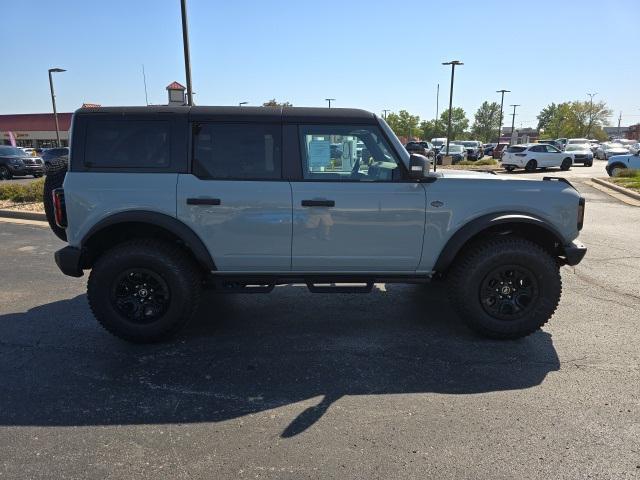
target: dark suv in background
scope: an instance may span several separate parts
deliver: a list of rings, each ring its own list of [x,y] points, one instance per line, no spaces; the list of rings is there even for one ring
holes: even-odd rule
[[[69,147],[57,147],[55,148],[51,148],[44,150],[42,155],[42,159],[47,170],[51,167],[51,165],[58,162],[62,162],[66,165],[68,165],[69,155]]]
[[[433,157],[435,153],[434,148],[429,142],[423,141],[410,141],[404,146],[409,153],[413,153],[423,155],[427,157]]]
[[[456,145],[462,145],[467,152],[467,159],[472,160],[477,160],[481,159],[484,155],[484,150],[480,141],[452,141],[451,144]]]
[[[42,159],[31,156],[22,150],[18,148],[10,146],[0,146],[0,180],[8,180],[16,176],[23,176],[32,175],[37,178],[43,176],[44,172],[44,167]]]

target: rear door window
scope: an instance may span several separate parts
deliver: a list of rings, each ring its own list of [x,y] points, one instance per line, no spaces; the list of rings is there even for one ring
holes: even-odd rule
[[[281,126],[277,124],[235,124],[201,123],[194,126],[193,157],[193,174],[202,179],[274,180],[281,179]]]
[[[168,121],[158,120],[104,120],[96,119],[88,121],[85,152],[85,165],[89,167],[108,168],[164,168],[170,165],[170,125]]]

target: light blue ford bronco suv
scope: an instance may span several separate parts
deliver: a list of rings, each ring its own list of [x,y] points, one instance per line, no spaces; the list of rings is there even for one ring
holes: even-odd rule
[[[176,334],[193,316],[204,287],[227,293],[269,292],[278,284],[303,283],[313,292],[365,293],[377,282],[420,283],[446,281],[452,305],[473,330],[492,338],[513,339],[535,332],[552,317],[561,296],[560,266],[579,264],[587,249],[575,241],[582,227],[585,201],[565,179],[524,180],[484,173],[449,170],[433,172],[426,157],[408,154],[384,120],[367,111],[351,109],[244,107],[136,107],[79,109],[73,116],[69,165],[52,167],[46,183],[45,207],[54,233],[69,243],[54,255],[61,272],[77,278],[89,269],[88,300],[96,319],[112,334],[133,342],[157,342]]]

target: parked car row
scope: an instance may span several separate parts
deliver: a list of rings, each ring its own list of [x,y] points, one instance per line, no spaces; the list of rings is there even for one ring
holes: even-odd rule
[[[68,164],[69,156],[69,148],[65,147],[45,149],[40,149],[42,156],[36,155],[38,149],[34,149],[15,147],[4,145],[0,145],[0,180],[8,180],[16,176],[33,176],[36,178],[43,176],[54,163],[61,162]]]

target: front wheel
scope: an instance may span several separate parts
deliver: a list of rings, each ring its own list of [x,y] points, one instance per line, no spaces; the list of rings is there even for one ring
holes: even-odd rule
[[[0,166],[0,180],[10,180],[12,177],[12,175],[7,166]]]
[[[518,237],[503,237],[479,242],[468,249],[454,264],[449,274],[449,296],[452,305],[469,327],[487,337],[502,339],[513,339],[523,337],[536,331],[548,321],[555,311],[560,299],[562,287],[558,264],[552,256],[537,244]]]
[[[119,338],[136,343],[148,343],[161,341],[171,337],[186,325],[198,306],[201,288],[201,275],[191,258],[177,245],[150,239],[138,239],[114,247],[103,254],[95,264],[89,278],[87,295],[90,307],[99,323],[108,331]]]
[[[609,176],[613,177],[617,177],[623,171],[627,168],[619,164],[617,164],[610,168],[611,175]]]
[[[572,162],[573,161],[569,158],[565,158],[562,162],[560,168],[563,171],[567,171],[571,168]]]
[[[504,167],[507,172],[513,172],[515,170],[515,166],[509,165]]]

